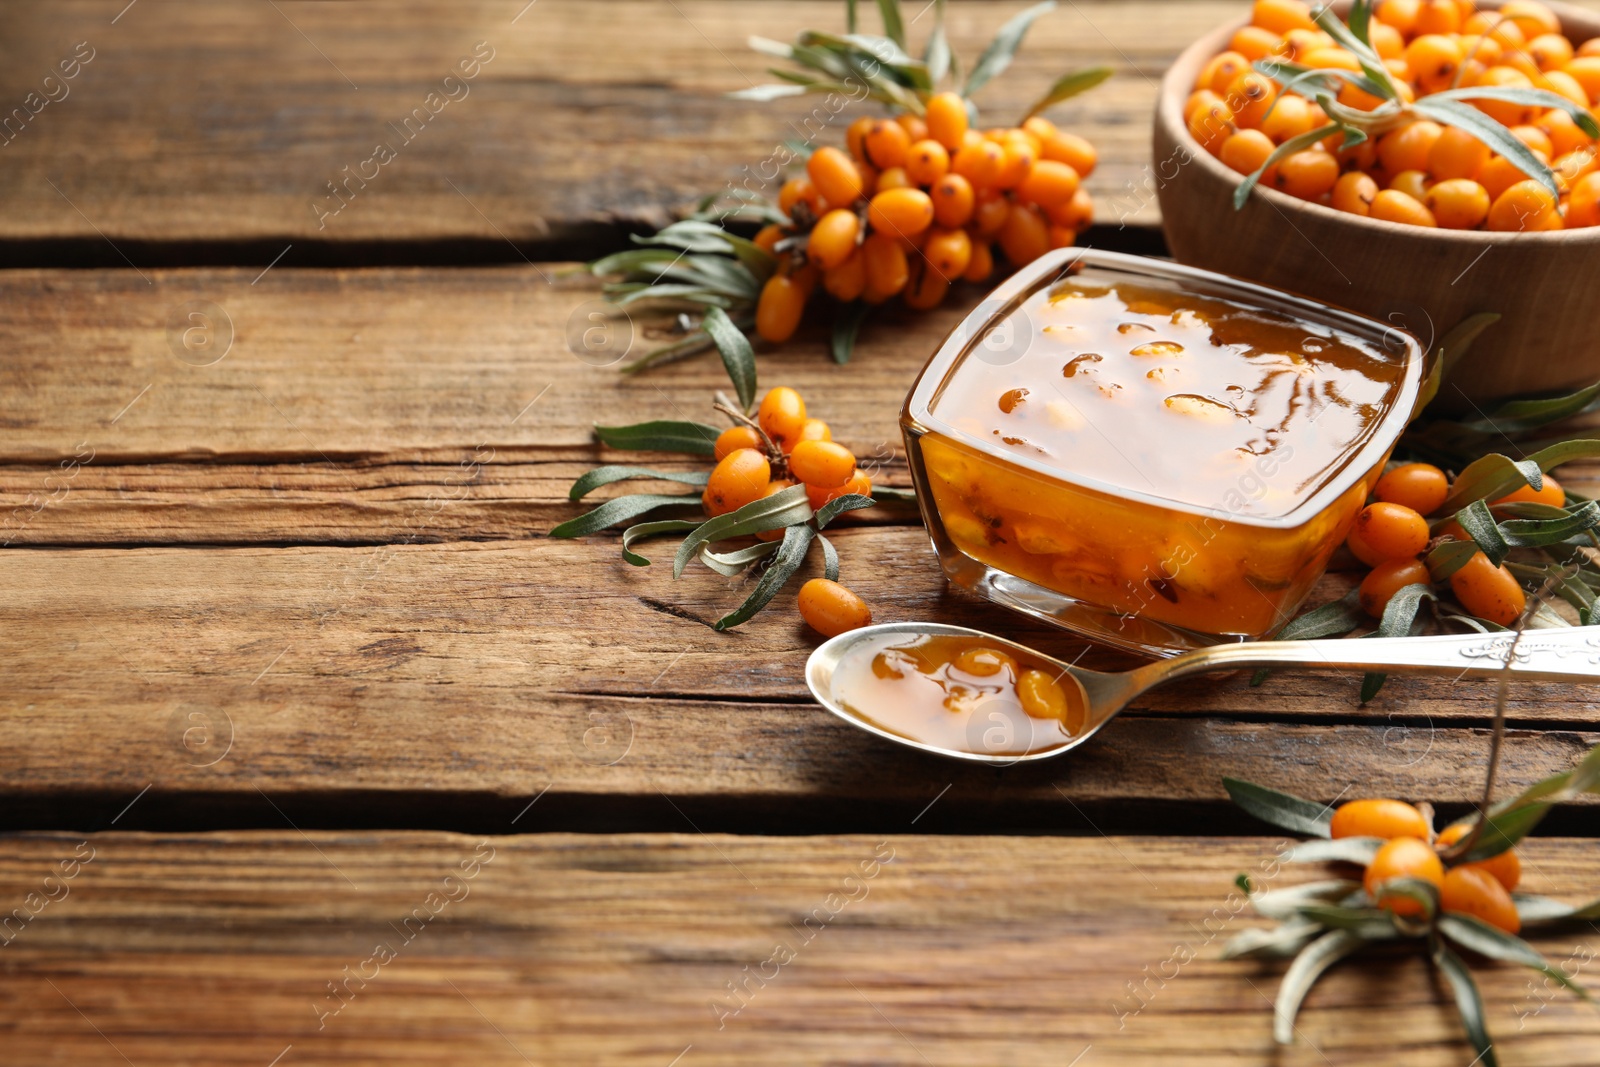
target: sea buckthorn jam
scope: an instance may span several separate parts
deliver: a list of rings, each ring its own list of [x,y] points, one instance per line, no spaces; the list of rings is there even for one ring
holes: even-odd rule
[[[888,732],[947,751],[963,751],[989,756],[1022,756],[1062,746],[1083,730],[1088,706],[1079,684],[1055,665],[971,636],[921,635],[891,632],[859,642],[835,666],[830,687],[835,701],[853,715]]]
[[[1414,341],[1378,323],[1204,272],[1090,251],[1067,251],[1008,284],[935,356],[908,400],[905,427],[925,512],[953,579],[995,593],[995,583],[973,580],[972,562],[1108,614],[1091,629],[1126,629],[1112,618],[1133,617],[1186,631],[1190,637],[1109,636],[1113,643],[1155,652],[1227,637],[1260,637],[1284,623],[1320,575],[1376,479],[1416,399],[1421,357]],[[1083,612],[1058,614],[1045,598],[1023,596],[1019,606],[1083,630]]]

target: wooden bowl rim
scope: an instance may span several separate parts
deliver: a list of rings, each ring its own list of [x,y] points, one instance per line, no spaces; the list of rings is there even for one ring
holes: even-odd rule
[[[1524,242],[1558,245],[1600,242],[1600,226],[1535,232],[1430,228],[1357,215],[1257,185],[1251,197],[1260,196],[1286,215],[1303,215],[1370,231],[1374,236],[1392,237],[1399,233],[1418,240],[1433,240],[1463,244],[1500,246]],[[1198,164],[1209,177],[1227,184],[1231,192],[1243,176],[1225,165],[1195,140],[1182,119],[1182,105],[1192,90],[1176,77],[1181,70],[1198,69],[1206,59],[1216,55],[1237,30],[1249,24],[1248,19],[1228,22],[1199,38],[1182,51],[1163,76],[1155,119],[1171,139],[1190,153],[1192,164]],[[1570,40],[1574,28],[1582,35],[1574,44],[1600,35],[1600,14],[1553,0],[1542,0],[1560,20]],[[1498,9],[1504,0],[1478,0],[1480,8]],[[1332,5],[1341,12],[1350,6],[1347,0]]]

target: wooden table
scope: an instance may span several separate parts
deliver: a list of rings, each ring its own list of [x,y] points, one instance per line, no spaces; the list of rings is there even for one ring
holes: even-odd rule
[[[1480,787],[1493,695],[1486,684],[1395,680],[1365,708],[1350,678],[1279,675],[1254,690],[1235,677],[1155,692],[1072,759],[1002,771],[921,759],[836,723],[808,700],[800,670],[815,639],[782,604],[730,635],[706,625],[742,594],[709,572],[626,567],[613,536],[551,541],[572,477],[602,459],[589,426],[671,415],[709,419],[714,359],[628,380],[568,354],[568,318],[595,290],[562,262],[617,248],[787,137],[789,111],[722,98],[763,74],[743,39],[838,23],[837,3],[676,0],[210,4],[84,0],[7,10],[0,101],[20,104],[61,59],[82,59],[68,94],[12,128],[0,158],[0,511],[7,519],[0,608],[0,910],[14,913],[0,947],[0,1030],[7,1063],[300,1065],[317,1063],[560,1064],[1466,1064],[1470,1056],[1447,998],[1412,953],[1342,967],[1311,996],[1294,1048],[1271,1045],[1269,1004],[1279,969],[1217,960],[1222,939],[1260,920],[1226,905],[1235,873],[1260,870],[1281,839],[1227,804],[1219,779],[1232,774],[1320,798],[1395,794],[1463,812]],[[1064,68],[1109,60],[1119,76],[1056,116],[1100,144],[1098,245],[1160,250],[1144,162],[1154,78],[1184,42],[1240,9],[1230,1],[1072,2],[1047,19],[984,105],[1008,115]],[[910,376],[976,293],[935,313],[874,324],[844,371],[810,332],[761,364],[764,383],[796,385],[857,453],[887,455],[886,481],[908,484],[894,418]],[[839,530],[845,575],[883,618],[962,619],[1075,655],[1079,645],[946,589],[919,527],[893,515]],[[1504,1064],[1600,1064],[1600,1016],[1499,966],[1481,978]],[[1505,788],[1563,769],[1600,736],[1594,691],[1526,684],[1512,691]],[[1589,899],[1600,882],[1600,807],[1563,810],[1526,849],[1531,889]],[[361,163],[480,41],[478,74],[330,218],[327,184]],[[1020,4],[953,4],[951,36],[970,56]],[[211,316],[214,363],[173,340],[197,311]],[[1558,961],[1598,945],[1591,933],[1540,943]]]

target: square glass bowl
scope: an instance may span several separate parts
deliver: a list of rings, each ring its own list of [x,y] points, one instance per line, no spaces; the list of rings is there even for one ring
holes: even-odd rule
[[[1086,249],[1062,249],[1040,258],[1004,283],[954,330],[926,366],[909,394],[901,421],[923,516],[948,579],[962,588],[1108,644],[1149,656],[1165,656],[1210,644],[1263,637],[1286,622],[1323,573],[1413,413],[1424,372],[1424,354],[1412,337],[1383,323],[1230,277],[1159,261]]]

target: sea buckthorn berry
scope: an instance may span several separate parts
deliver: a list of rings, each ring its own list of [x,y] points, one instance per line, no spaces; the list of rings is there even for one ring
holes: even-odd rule
[[[1492,200],[1497,198],[1514,185],[1526,179],[1526,174],[1508,159],[1502,156],[1495,156],[1482,166],[1476,176],[1476,180],[1485,187]]]
[[[1437,181],[1465,178],[1474,178],[1491,157],[1491,151],[1487,145],[1466,131],[1456,127],[1445,127],[1434,142],[1429,152],[1426,167]]]
[[[1053,224],[1070,228],[1080,234],[1092,224],[1094,213],[1092,198],[1085,188],[1081,187],[1067,203],[1047,210],[1048,216]]]
[[[1487,220],[1488,230],[1505,232],[1528,231],[1540,229],[1547,216],[1558,208],[1556,198],[1538,181],[1528,179],[1512,185],[1495,199],[1490,209]]]
[[[1048,138],[1059,132],[1059,128],[1050,120],[1039,115],[1034,115],[1026,119],[1022,124],[1021,129],[1040,139],[1041,143]]]
[[[1197,89],[1187,99],[1182,111],[1183,118],[1186,124],[1190,121],[1194,114],[1201,110],[1223,102],[1222,97],[1218,94],[1209,89]]]
[[[1393,222],[1430,227],[1436,227],[1437,223],[1432,214],[1424,204],[1407,194],[1398,190],[1386,189],[1377,193],[1370,206],[1369,217]]]
[[[1219,100],[1194,110],[1188,121],[1189,134],[1208,152],[1213,155],[1217,154],[1222,144],[1233,131],[1233,115],[1227,104]]]
[[[1025,669],[1017,681],[1018,697],[1024,711],[1032,718],[1060,720],[1072,732],[1081,727],[1081,718],[1060,682],[1050,674],[1036,669]]]
[[[909,112],[904,112],[896,116],[895,120],[906,130],[911,144],[929,138],[928,126],[922,118]]]
[[[1548,135],[1538,125],[1526,125],[1512,128],[1510,132],[1527,146],[1544,155],[1547,159],[1553,156],[1553,144]]]
[[[1381,894],[1379,888],[1383,883],[1400,878],[1416,879],[1437,887],[1441,885],[1444,875],[1443,865],[1434,850],[1420,837],[1398,837],[1390,840],[1380,848],[1364,873],[1364,888],[1378,906],[1401,916],[1421,916],[1424,911],[1423,905],[1409,897],[1392,894]]]
[[[929,99],[926,108],[926,121],[928,128],[928,136],[935,140],[952,153],[961,146],[968,131],[969,119],[965,100],[954,92],[942,92]]]
[[[1330,45],[1307,52],[1300,60],[1304,65],[1317,69],[1338,69],[1347,70],[1353,73],[1360,71],[1360,63],[1353,54],[1338,46]]]
[[[936,182],[948,172],[950,160],[948,152],[939,142],[931,138],[926,138],[911,145],[906,156],[905,169],[908,176],[913,183],[919,186],[929,186]]]
[[[780,189],[779,196],[779,207],[784,213],[792,216],[795,205],[802,202],[806,203],[814,216],[821,212],[822,196],[808,178],[796,177],[786,181]]]
[[[1403,57],[1406,42],[1405,36],[1391,25],[1373,19],[1369,24],[1369,42],[1380,58],[1387,60]]]
[[[847,495],[871,496],[871,481],[864,471],[857,469],[849,481],[843,486],[829,488],[807,485],[806,490],[808,499],[813,509],[819,509],[837,498]]]
[[[763,497],[770,482],[770,464],[765,454],[756,449],[737,449],[718,461],[711,474],[702,498],[707,512],[713,517],[734,511]]]
[[[1280,34],[1260,26],[1251,25],[1240,28],[1229,41],[1229,49],[1243,55],[1253,62],[1261,60],[1278,53],[1284,48],[1283,40]]]
[[[1048,243],[1051,250],[1062,248],[1071,247],[1075,244],[1079,234],[1078,230],[1071,227],[1059,225],[1052,222],[1048,229]]]
[[[894,235],[874,232],[866,238],[861,250],[866,269],[867,285],[862,297],[869,303],[882,303],[902,291],[909,279],[909,265],[905,249]]]
[[[1503,125],[1510,127],[1529,123],[1538,117],[1539,109],[1533,106],[1509,101],[1485,99],[1475,99],[1468,102]],[[1532,88],[1532,82],[1526,73],[1507,65],[1491,66],[1478,80],[1476,87]]]
[[[794,389],[787,387],[775,387],[764,396],[757,410],[757,421],[761,428],[780,449],[786,452],[792,449],[800,437],[806,418],[806,409],[804,401]]]
[[[1548,474],[1543,474],[1541,481],[1541,488],[1536,490],[1530,485],[1524,484],[1515,491],[1490,502],[1496,504],[1526,502],[1544,504],[1555,507],[1565,506],[1565,492],[1556,480]]]
[[[1600,56],[1600,37],[1595,37],[1584,42],[1577,48],[1577,53],[1578,57]]]
[[[1489,873],[1472,865],[1457,866],[1445,873],[1440,886],[1440,907],[1442,911],[1468,915],[1510,934],[1516,934],[1521,928],[1520,917],[1510,894],[1501,883]]]
[[[873,185],[873,194],[895,189],[914,188],[914,184],[903,167],[894,167],[882,171]]]
[[[1414,32],[1419,35],[1440,34],[1454,34],[1459,31],[1463,18],[1460,7],[1452,0],[1425,0],[1419,11],[1417,20],[1414,26]]]
[[[1332,38],[1320,30],[1294,29],[1283,35],[1285,56],[1291,60],[1298,62],[1304,56],[1316,50],[1331,47],[1335,44]]]
[[[1537,0],[1507,0],[1499,9],[1498,15],[1515,23],[1519,30],[1529,39],[1548,33],[1553,34],[1561,32],[1561,24],[1552,9]]]
[[[935,214],[934,201],[920,189],[908,188],[891,190],[874,195],[869,206],[868,221],[873,230],[910,238],[921,233],[932,224]]]
[[[1279,96],[1271,110],[1262,119],[1258,128],[1276,143],[1280,143],[1290,138],[1310,131],[1314,125],[1309,103],[1304,98],[1291,94]]]
[[[1250,69],[1238,76],[1227,88],[1224,98],[1233,112],[1235,124],[1247,128],[1259,128],[1268,111],[1273,107],[1278,95],[1275,83],[1264,75]]]
[[[1500,63],[1504,55],[1503,46],[1494,38],[1475,34],[1463,35],[1458,38],[1463,50],[1464,62],[1480,64],[1478,72]],[[1463,75],[1462,84],[1470,84]]]
[[[780,343],[789,339],[798,327],[809,292],[803,281],[792,275],[778,274],[772,276],[764,285],[758,300],[756,316],[756,331],[763,339],[775,343]]]
[[[1222,96],[1226,96],[1226,90],[1233,80],[1250,68],[1250,61],[1244,56],[1234,51],[1224,51],[1209,61],[1198,76],[1195,89],[1209,89]]]
[[[1572,187],[1569,197],[1566,218],[1567,227],[1574,228],[1600,225],[1600,172],[1593,172],[1583,176]]]
[[[853,211],[841,207],[828,212],[816,223],[809,236],[807,246],[808,258],[824,270],[838,266],[851,256],[856,249],[859,232],[859,219]]]
[[[1358,598],[1361,609],[1374,619],[1381,619],[1389,602],[1400,589],[1413,584],[1430,585],[1431,581],[1430,573],[1426,565],[1417,559],[1392,559],[1375,566],[1361,582],[1358,591]]]
[[[994,268],[993,255],[989,243],[985,240],[977,240],[972,243],[970,258],[966,271],[962,275],[963,279],[970,282],[979,283],[986,281],[992,275]]]
[[[1412,837],[1425,840],[1430,836],[1431,828],[1420,810],[1408,803],[1391,799],[1361,799],[1343,803],[1333,814],[1330,825],[1330,836],[1335,839],[1354,837],[1377,837],[1387,840],[1403,837]]]
[[[865,258],[860,249],[854,249],[844,262],[824,271],[823,284],[827,292],[836,299],[846,303],[853,301],[860,297],[866,286],[866,271]]]
[[[831,429],[826,422],[820,419],[808,417],[804,422],[799,437],[799,441],[823,441],[832,442]]]
[[[968,210],[968,215],[976,232],[981,235],[990,236],[999,232],[1009,215],[1012,201],[995,190],[985,190],[975,195],[972,206]],[[954,218],[959,212],[960,200],[956,200],[948,216]],[[938,213],[940,224],[946,226],[956,225],[947,221],[945,213]]]
[[[1561,162],[1559,158],[1594,146],[1595,141],[1579,127],[1574,119],[1564,111],[1552,108],[1537,121],[1536,126],[1547,138],[1551,146],[1552,156],[1557,160],[1552,169]]]
[[[844,586],[824,578],[816,578],[808,581],[801,587],[798,598],[798,609],[803,621],[827,638],[872,624],[871,610],[860,597]]]
[[[1426,34],[1415,38],[1408,44],[1404,53],[1404,60],[1423,91],[1430,93],[1449,88],[1455,79],[1466,53],[1456,37],[1437,34]]]
[[[1254,0],[1251,24],[1283,35],[1293,29],[1317,29],[1316,24],[1312,19],[1309,6],[1299,0]]]
[[[1336,183],[1331,195],[1331,205],[1336,209],[1358,215],[1365,216],[1369,213],[1372,202],[1379,192],[1378,184],[1367,174],[1359,170],[1352,170],[1342,175]]]
[[[1252,174],[1264,164],[1275,148],[1272,139],[1258,129],[1242,129],[1228,137],[1221,147],[1218,158],[1227,166],[1242,174]],[[1271,175],[1264,175],[1263,180],[1271,182]]]
[[[1340,174],[1338,159],[1325,151],[1311,149],[1293,153],[1285,157],[1277,164],[1273,185],[1284,192],[1302,199],[1314,201],[1331,192]]]
[[[1039,159],[1039,154],[1032,141],[1022,136],[1008,138],[1000,142],[1003,154],[1003,165],[1001,173],[996,182],[996,188],[1012,189],[1021,184]]]
[[[1079,175],[1069,164],[1044,159],[1034,166],[1017,189],[1018,195],[1025,200],[1046,208],[1068,202],[1079,187]]]
[[[1526,607],[1526,595],[1514,576],[1503,566],[1494,566],[1483,552],[1472,555],[1468,562],[1450,576],[1449,582],[1456,597],[1470,614],[1505,626],[1514,625]]]
[[[763,499],[774,495],[797,484],[791,480],[785,479],[777,479],[770,482],[762,495]],[[758,532],[754,535],[760,540],[769,542],[781,540],[785,535],[785,528],[778,528]]]
[[[1372,493],[1379,501],[1404,506],[1424,516],[1430,515],[1440,507],[1448,497],[1449,481],[1444,471],[1434,465],[1425,463],[1406,463],[1388,470],[1376,482]]]
[[[1529,41],[1526,51],[1542,71],[1560,70],[1575,58],[1573,45],[1566,37],[1558,33],[1547,33],[1534,38]]]
[[[1493,876],[1509,892],[1514,891],[1520,883],[1521,873],[1521,862],[1513,849],[1507,849],[1486,860],[1461,865],[1481,869]],[[1464,839],[1473,825],[1470,820],[1448,826],[1438,835],[1436,846],[1442,850]]]
[[[941,227],[952,228],[964,225],[973,214],[975,195],[972,184],[964,177],[958,174],[947,174],[935,183],[930,191],[934,217]]]
[[[1057,131],[1052,136],[1041,139],[1041,158],[1071,166],[1081,178],[1088,178],[1095,169],[1098,159],[1097,150],[1087,139],[1067,131]]]
[[[846,131],[846,146],[852,157],[859,161],[866,161],[868,157],[865,141],[867,134],[878,120],[870,116],[863,116],[852,121]]]
[[[1380,501],[1364,508],[1357,516],[1348,537],[1348,545],[1357,558],[1370,567],[1390,560],[1415,558],[1425,549],[1429,540],[1428,524],[1423,516],[1409,507]]]
[[[1421,170],[1406,170],[1395,175],[1389,180],[1388,188],[1402,192],[1416,200],[1426,203],[1428,184],[1428,176],[1426,172]]]
[[[758,231],[753,240],[754,244],[766,251],[771,252],[778,242],[787,234],[784,228],[776,224],[769,224]]]
[[[1487,217],[1491,203],[1487,191],[1472,179],[1454,179],[1434,184],[1426,193],[1424,202],[1435,218],[1440,227],[1450,229],[1475,229],[1481,226]]]
[[[962,672],[978,677],[992,677],[1008,669],[1016,676],[1018,669],[1017,662],[1012,656],[1001,650],[982,647],[965,649],[953,660],[953,665]]]
[[[1579,56],[1561,68],[1562,72],[1573,78],[1589,96],[1591,104],[1600,98],[1600,54],[1588,54]]]
[[[1005,165],[1005,151],[996,143],[985,140],[977,144],[964,146],[956,151],[952,159],[951,168],[954,173],[967,179],[975,189],[997,187]]]
[[[764,444],[756,430],[746,425],[735,425],[721,432],[714,443],[714,456],[717,461],[723,460],[731,453],[740,449],[749,449],[760,451],[764,449]]]
[[[1021,203],[1012,207],[998,235],[999,244],[1013,265],[1019,267],[1031,262],[1049,250],[1048,224],[1036,208]]]
[[[830,440],[804,439],[802,423],[802,437],[794,444],[789,456],[790,471],[805,484],[826,488],[834,488],[846,484],[855,470],[856,462],[854,455],[846,448]]]
[[[1505,50],[1518,51],[1526,47],[1527,38],[1514,21],[1501,17],[1500,12],[1480,11],[1469,17],[1463,25],[1464,34],[1485,36],[1493,40]]]
[[[1405,35],[1414,31],[1421,11],[1421,0],[1380,0],[1373,12],[1376,18],[1380,21],[1392,26]]]
[[[923,245],[922,251],[931,269],[936,272],[947,281],[953,281],[964,274],[970,262],[972,251],[972,241],[966,231],[961,229],[937,229],[930,232]]]
[[[950,281],[932,269],[914,267],[911,278],[901,297],[908,307],[922,311],[931,310],[939,305],[948,293]]]
[[[1378,158],[1387,173],[1394,174],[1408,170],[1424,170],[1428,168],[1432,149],[1443,134],[1444,127],[1431,121],[1421,120],[1382,136],[1378,142]]]
[[[831,205],[844,206],[852,203],[862,195],[864,184],[861,170],[843,151],[830,146],[825,146],[813,152],[806,165],[807,175],[824,200]]]
[[[902,165],[911,142],[908,134],[904,127],[892,120],[880,120],[872,125],[865,138],[865,145],[868,157],[873,165],[880,168],[898,167]]]

